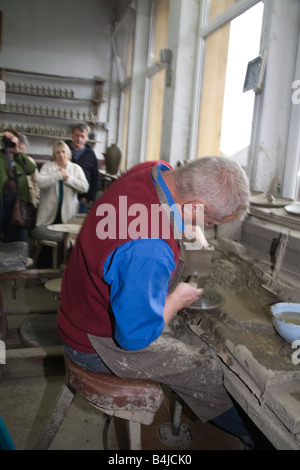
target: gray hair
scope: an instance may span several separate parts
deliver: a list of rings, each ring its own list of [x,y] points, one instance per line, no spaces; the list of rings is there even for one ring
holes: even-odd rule
[[[250,195],[249,182],[244,170],[234,161],[226,157],[212,156],[208,157],[202,157],[177,168],[174,171],[175,184],[178,194],[182,197],[188,197],[190,201],[200,201],[205,202],[211,206],[214,218],[219,221],[227,217],[233,216],[243,219],[246,215],[249,208]]]
[[[26,145],[27,147],[29,144],[29,142],[27,136],[22,134],[19,134],[19,143],[22,144],[22,143]]]
[[[88,125],[84,123],[76,123],[71,126],[71,134],[76,130],[78,130],[82,132],[86,132],[88,136],[90,132],[90,129]]]

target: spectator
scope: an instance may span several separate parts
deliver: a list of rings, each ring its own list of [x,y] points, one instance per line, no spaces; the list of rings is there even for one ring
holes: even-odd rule
[[[28,184],[27,176],[31,175],[35,172],[36,168],[35,164],[31,162],[26,154],[19,151],[19,134],[12,129],[7,129],[2,132],[2,139],[0,157],[0,231],[2,231],[3,242],[23,241],[27,241],[27,230],[21,227],[12,225],[11,220],[14,203],[17,195],[25,201],[30,201],[30,194]]]
[[[43,225],[47,225],[55,223],[65,223],[71,218],[75,216],[78,210],[78,200],[77,195],[87,192],[89,186],[82,168],[78,165],[71,162],[71,152],[68,146],[62,140],[53,144],[53,160],[43,164],[38,177],[38,183],[41,191],[40,196],[40,200],[37,217],[37,227]]]
[[[67,144],[62,141],[54,142],[53,149],[53,161],[45,162],[41,168],[38,178],[38,184],[40,188],[40,198],[37,216],[36,228],[31,233],[32,237],[38,239],[51,240],[61,234],[53,234],[46,226],[51,224],[66,223],[71,218],[77,215],[79,203],[78,198],[78,193],[84,193],[88,191],[88,183],[81,167],[76,164],[71,162],[71,152]],[[47,246],[43,246],[37,260],[37,268],[47,268],[51,266],[52,258],[51,248]]]
[[[94,152],[87,143],[89,132],[89,128],[86,124],[80,123],[72,126],[71,136],[71,140],[66,142],[71,150],[73,162],[78,164],[83,170],[89,185],[89,190],[79,196],[80,205],[79,210],[80,213],[86,213],[89,207],[94,201],[98,192],[101,188],[101,175],[98,169],[98,161]]]

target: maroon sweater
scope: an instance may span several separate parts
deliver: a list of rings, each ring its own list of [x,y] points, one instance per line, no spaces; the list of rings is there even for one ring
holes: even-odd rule
[[[128,209],[134,204],[142,204],[148,208],[148,229],[140,238],[149,238],[151,234],[151,204],[160,205],[151,173],[151,168],[159,162],[146,162],[135,166],[114,182],[110,186],[93,206],[85,221],[69,259],[63,279],[61,294],[61,304],[58,314],[58,322],[60,335],[64,343],[70,347],[79,351],[89,353],[94,352],[86,333],[102,337],[112,337],[114,329],[114,318],[110,306],[109,285],[103,280],[103,267],[108,255],[120,245],[132,239],[128,233],[128,227],[137,215],[128,216]],[[164,238],[173,251],[176,267],[178,264],[180,249],[170,228],[170,237]],[[103,239],[103,228],[111,228],[110,238]],[[159,238],[163,238],[162,225],[160,223]],[[116,216],[109,219],[105,209]],[[169,225],[169,221],[164,213],[164,222]],[[108,225],[105,226],[105,218]]]

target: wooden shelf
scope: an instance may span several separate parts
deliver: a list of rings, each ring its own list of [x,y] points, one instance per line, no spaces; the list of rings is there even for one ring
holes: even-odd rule
[[[80,98],[64,96],[54,95],[49,94],[45,93],[43,94],[27,92],[17,91],[6,90],[6,94],[12,94],[19,95],[36,97],[41,98],[56,99],[60,100],[73,101],[83,102],[94,101],[88,98]]]
[[[101,83],[105,83],[105,80],[100,77],[89,78],[83,77],[68,76],[55,74],[51,74],[34,71],[26,71],[18,69],[8,68],[3,68],[1,69],[2,73],[2,81],[5,77],[4,76],[6,72],[19,75],[23,75],[27,76],[29,75],[39,77],[55,79],[60,79],[62,80],[83,82],[92,84],[96,81]]]
[[[2,69],[2,79],[6,84],[6,94],[18,96],[19,102],[0,105],[0,115],[5,116],[11,115],[16,117],[11,125],[17,131],[33,137],[56,138],[69,138],[65,123],[85,122],[91,129],[92,133],[107,129],[107,123],[100,122],[98,117],[100,106],[102,102],[104,80],[99,77],[90,78],[65,76],[13,69]],[[41,121],[49,120],[58,122],[57,130],[47,126],[40,126]],[[54,100],[53,104],[60,102],[66,102],[66,109],[62,107],[46,106],[45,100]],[[36,121],[36,125],[24,125],[24,117],[32,122]],[[72,106],[72,101],[75,105],[80,103],[80,107]],[[87,98],[85,94],[91,94],[92,98]],[[100,140],[90,140],[92,144]],[[23,82],[19,84],[18,75]],[[36,128],[42,131],[31,131]],[[6,128],[8,123],[2,123]],[[17,117],[22,115],[22,120]],[[49,128],[44,133],[43,130]]]
[[[101,124],[96,121],[97,120],[91,119],[86,119],[83,117],[77,116],[79,117],[73,116],[75,117],[66,117],[44,113],[28,113],[25,111],[14,111],[3,109],[0,111],[5,114],[9,114],[20,115],[28,117],[39,118],[43,118],[59,120],[75,122],[74,121],[84,122],[83,121],[89,124],[93,124],[96,125]],[[5,107],[7,105],[1,105]],[[76,111],[73,113],[76,114]]]

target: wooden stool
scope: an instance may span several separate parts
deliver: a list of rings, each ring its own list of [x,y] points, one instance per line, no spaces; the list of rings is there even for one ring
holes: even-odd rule
[[[125,419],[128,423],[129,427],[129,441],[131,450],[141,450],[141,424],[148,425],[152,423],[155,413],[159,408],[163,400],[163,392],[159,384],[151,380],[137,379],[123,379],[112,374],[102,373],[96,373],[85,370],[73,362],[65,354],[65,365],[66,369],[67,385],[63,385],[53,410],[49,417],[45,427],[35,443],[34,450],[45,450],[49,448],[61,424],[76,393],[78,393],[94,406],[106,415],[113,416]]]
[[[37,279],[46,278],[50,279],[58,276],[64,274],[59,270],[51,269],[51,268],[49,269],[31,269],[20,271],[7,272],[7,273],[0,272],[0,339],[5,339],[7,332],[7,320],[3,304],[3,298],[1,282],[3,280],[11,280],[12,284],[11,293],[12,291],[12,298],[16,297],[17,286],[16,285],[17,280],[22,279]]]
[[[35,252],[33,257],[35,266],[37,265],[38,258],[41,252],[43,246],[47,246],[52,248],[52,268],[56,270],[60,263],[61,253],[64,238],[62,233],[50,231],[46,226],[39,226],[29,231],[29,237],[36,247]]]
[[[0,339],[6,339],[7,331],[7,320],[3,304],[2,286],[1,284],[3,280],[10,280],[12,284],[11,292],[12,298],[15,298],[17,289],[16,283],[18,279],[29,279],[46,278],[51,279],[55,277],[62,276],[62,272],[57,269],[26,269],[28,258],[28,246],[26,242],[11,242],[11,243],[0,244]]]
[[[61,289],[62,283],[62,278],[55,278],[47,281],[46,281],[44,286],[47,290],[56,294],[55,297],[56,300],[60,300]]]

